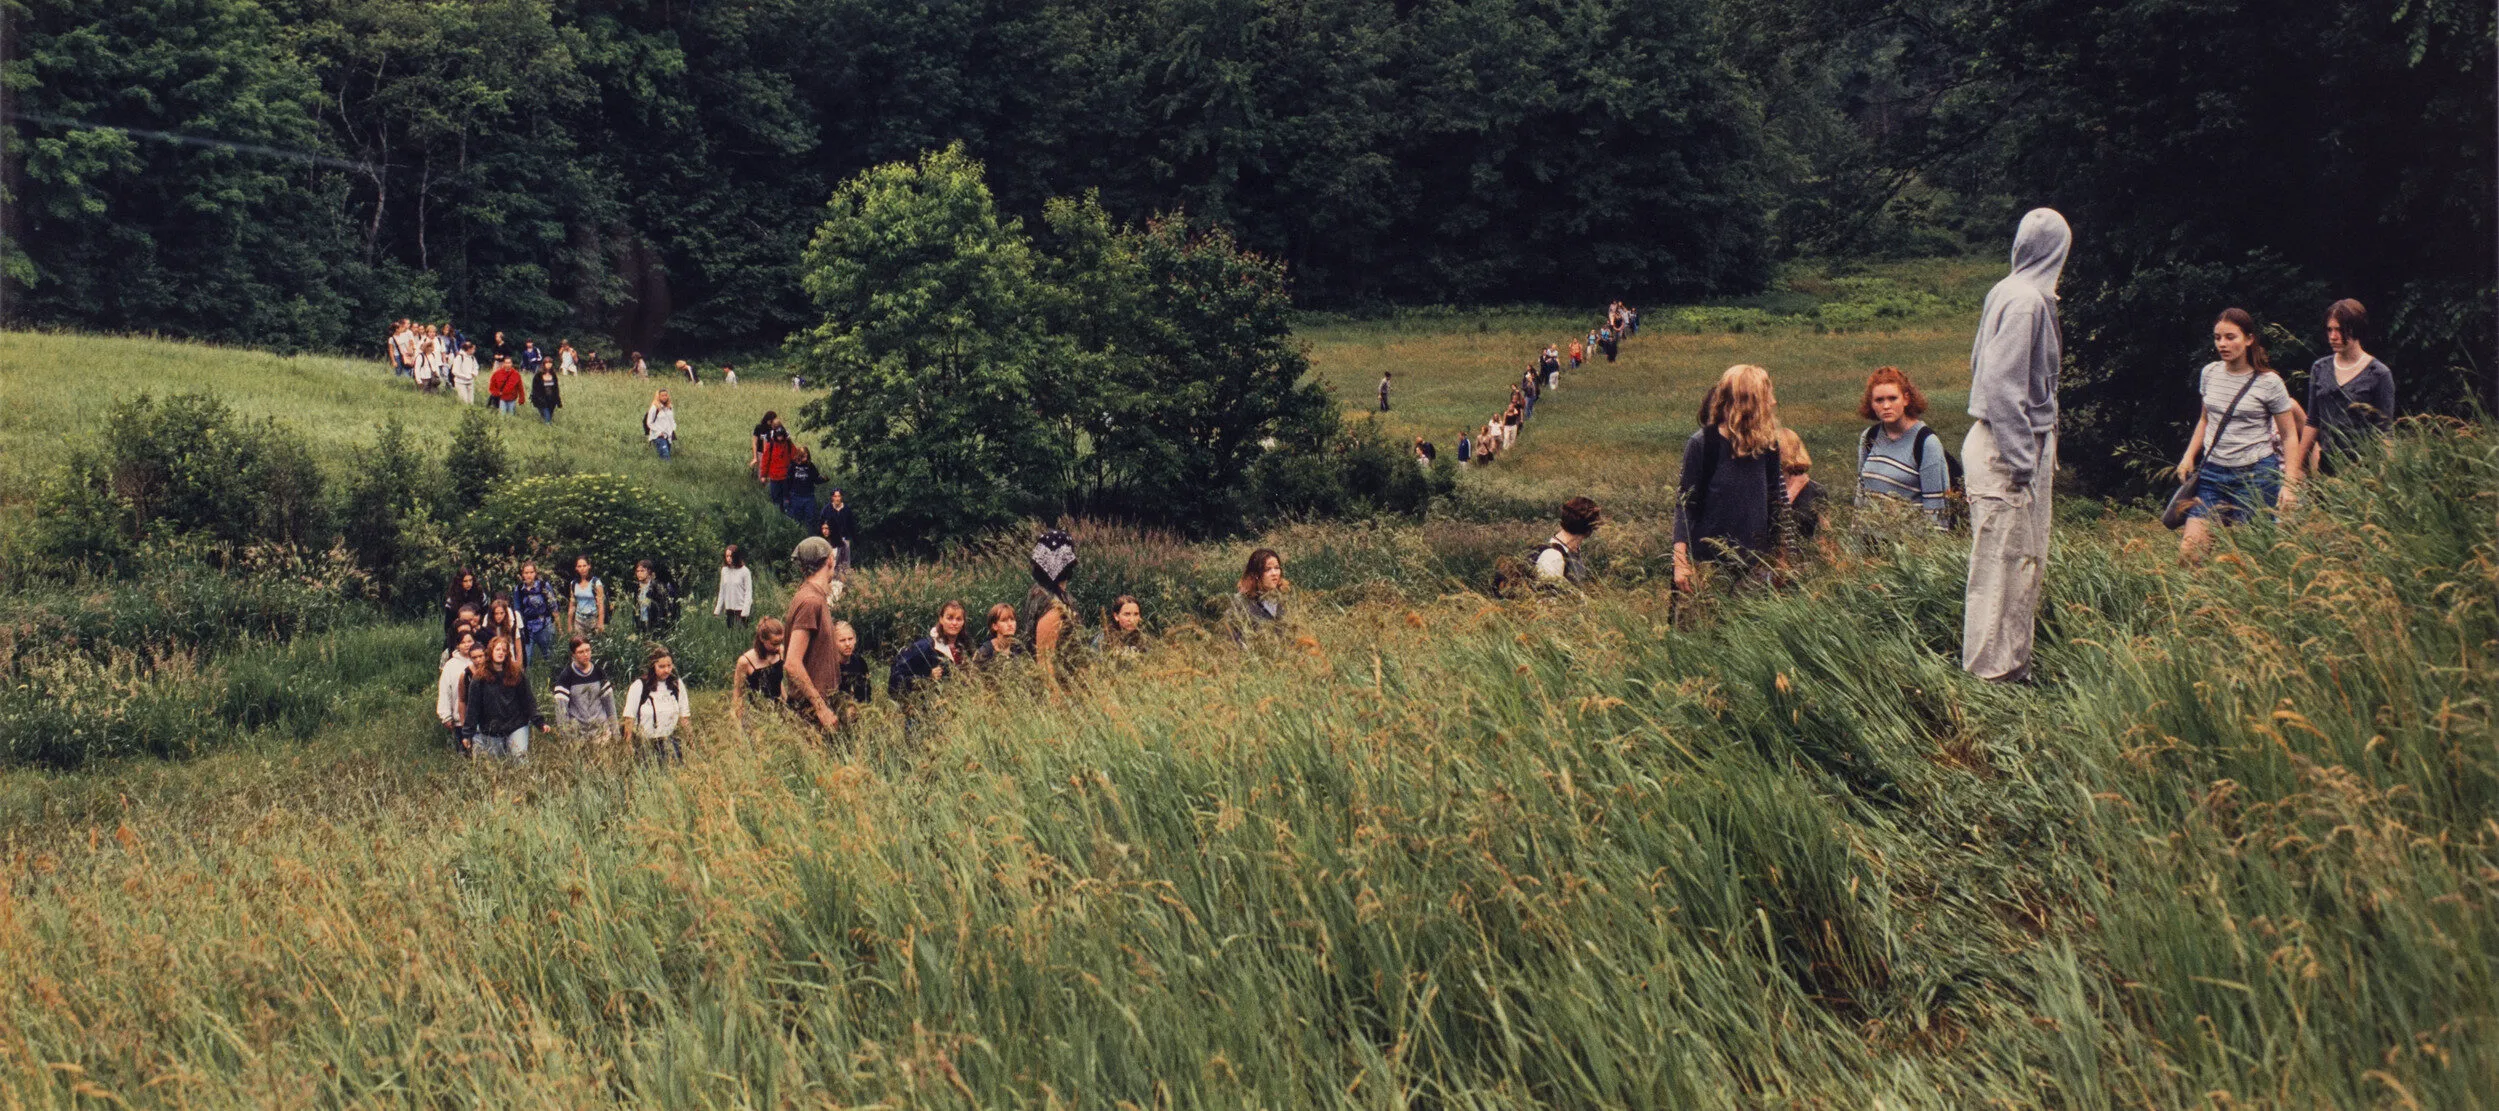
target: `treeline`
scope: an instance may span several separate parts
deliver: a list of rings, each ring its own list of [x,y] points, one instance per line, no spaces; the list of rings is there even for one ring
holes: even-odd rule
[[[1036,220],[1048,198],[1094,192],[1123,220],[1181,208],[1290,266],[1307,302],[1593,298],[1623,288],[1690,295],[1757,285],[1768,273],[1757,110],[1724,62],[1705,0],[1615,0],[1565,5],[1426,2],[1315,4],[1225,0],[953,0],[902,6],[860,0],[675,3],[632,0],[149,0],[111,5],[26,0],[19,21],[25,252],[11,268],[28,319],[318,348],[372,342],[376,319],[445,314],[535,333],[570,329],[611,334],[626,348],[776,343],[809,317],[796,266],[833,187],[862,170],[962,141],[988,165],[1006,211]]]
[[[2078,230],[2067,286],[2071,460],[2099,485],[2122,477],[2125,447],[2184,433],[2179,366],[2197,358],[2210,309],[2239,302],[2280,327],[2278,353],[2313,354],[2323,304],[2356,295],[2388,326],[2374,348],[2405,376],[2407,403],[2454,404],[2491,358],[2494,13],[2470,0],[2284,0],[2257,13],[2201,0],[1011,0],[678,2],[674,0],[135,0],[12,0],[6,300],[16,322],[172,333],[279,348],[370,347],[384,318],[445,316],[540,334],[595,334],[642,351],[769,347],[819,320],[799,279],[803,249],[839,182],[959,142],[985,165],[1000,211],[1038,228],[1050,198],[1093,195],[1123,224],[1178,210],[1286,267],[1298,306],[1676,299],[1759,287],[1781,257],[2001,249],[2012,215],[2035,203],[2060,207]]]

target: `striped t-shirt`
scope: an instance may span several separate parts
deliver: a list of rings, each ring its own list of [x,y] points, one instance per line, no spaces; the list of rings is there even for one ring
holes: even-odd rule
[[[2230,374],[2225,363],[2215,361],[2206,365],[2200,375],[2200,390],[2205,416],[2203,434],[2210,446],[2200,459],[2211,466],[2232,468],[2248,466],[2277,454],[2273,417],[2290,411],[2294,404],[2279,373],[2251,371],[2257,378],[2251,387],[2247,374]],[[2243,387],[2248,387],[2225,428],[2222,422]]]
[[[1947,495],[1950,488],[1949,466],[1940,436],[1929,446],[1921,463],[1917,456],[1917,447],[1928,426],[1915,421],[1908,432],[1895,438],[1875,425],[1859,474],[1860,505],[1866,495],[1880,495],[1911,501],[1922,501],[1924,508],[1940,520],[1948,505]]]

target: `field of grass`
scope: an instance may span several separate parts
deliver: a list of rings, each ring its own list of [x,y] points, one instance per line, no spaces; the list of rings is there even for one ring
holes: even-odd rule
[[[1968,354],[1978,299],[2003,268],[1990,260],[1957,260],[1886,267],[1882,280],[1937,297],[1928,311],[1909,318],[1840,332],[1817,329],[1808,316],[1816,305],[1844,294],[1817,271],[1794,273],[1774,293],[1739,307],[1775,311],[1771,321],[1738,331],[1678,329],[1673,307],[1647,307],[1641,334],[1624,343],[1619,360],[1565,373],[1560,389],[1543,399],[1514,452],[1489,467],[1470,469],[1467,481],[1531,503],[1552,504],[1581,493],[1620,509],[1656,513],[1670,505],[1681,450],[1702,393],[1730,364],[1753,363],[1771,370],[1785,422],[1800,431],[1825,483],[1848,481],[1860,419],[1855,412],[1866,373],[1881,365],[1898,365],[1920,384],[1930,403],[1929,420],[1955,449],[1967,427]],[[1449,452],[1462,429],[1478,429],[1507,403],[1509,388],[1548,342],[1564,348],[1600,320],[1601,306],[1580,317],[1528,312],[1445,316],[1422,314],[1385,320],[1319,323],[1305,330],[1316,371],[1351,407],[1372,408],[1381,371],[1394,372],[1396,384],[1384,426],[1397,443],[1422,435]]]
[[[1591,551],[1608,584],[1586,598],[1496,602],[1465,590],[1539,529],[1511,520],[1317,526],[1208,546],[1089,528],[1078,600],[1147,597],[1165,642],[1142,662],[1093,666],[1055,697],[1024,680],[954,689],[932,729],[907,743],[888,704],[831,747],[774,720],[732,731],[715,687],[699,691],[686,766],[657,770],[618,748],[546,743],[519,768],[459,763],[437,741],[422,626],[360,623],[115,681],[173,692],[213,684],[232,739],[189,759],[103,760],[78,773],[0,769],[0,1105],[282,1106],[1777,1107],[2475,1107],[2499,1076],[2499,426],[2416,424],[2385,455],[2312,487],[2300,518],[2233,531],[2204,570],[2180,570],[2166,535],[2125,513],[2058,527],[2034,687],[1979,685],[1955,669],[1964,539],[1843,516],[1793,589],[1681,607],[1662,588],[1665,537],[1654,507],[1701,384],[1730,361],[1763,362],[1817,453],[1844,459],[1857,379],[1883,361],[1931,381],[1940,424],[1957,434],[1966,293],[1984,267],[1929,264],[1946,308],[1887,332],[1815,332],[1816,277],[1728,312],[1745,332],[1648,330],[1615,365],[1569,376],[1510,457],[1467,481],[1519,502],[1586,491],[1632,509]],[[0,335],[0,448],[12,507],[82,421],[124,391],[213,386],[243,411],[285,417],[344,466],[384,406],[440,439],[453,418],[369,366],[137,341]],[[1348,399],[1395,365],[1402,421],[1446,441],[1564,321],[1489,315],[1313,325],[1313,357]],[[518,457],[651,477],[700,506],[741,495],[744,429],[788,390],[707,388],[685,403],[690,457],[662,465],[637,445],[642,382],[586,380],[556,430],[514,418]],[[1019,595],[1015,552],[866,570],[847,609],[883,639],[907,632],[937,598]],[[1286,552],[1296,620],[1277,642],[1244,649],[1204,627],[1250,543]],[[679,650],[717,673],[738,638],[691,614]]]
[[[1425,590],[1313,591],[1290,638],[1260,651],[1182,637],[1137,666],[1097,668],[1063,701],[1022,686],[957,692],[937,729],[906,746],[882,710],[856,741],[827,750],[775,724],[743,737],[706,722],[683,769],[642,768],[618,751],[549,746],[525,768],[465,767],[411,745],[423,714],[380,714],[309,743],[257,742],[185,764],[139,764],[108,775],[0,778],[11,879],[0,906],[0,1090],[27,1104],[741,1106],[2471,1107],[2499,1076],[2499,778],[2490,700],[2499,686],[2499,429],[2413,433],[2390,461],[2326,484],[2297,528],[2245,530],[2201,573],[2109,526],[2065,529],[2054,554],[2037,687],[1992,689],[1954,670],[1961,552],[1917,529],[1834,548],[1794,591],[1722,603],[1672,622],[1663,595],[1643,586],[1571,602],[1498,604]]]

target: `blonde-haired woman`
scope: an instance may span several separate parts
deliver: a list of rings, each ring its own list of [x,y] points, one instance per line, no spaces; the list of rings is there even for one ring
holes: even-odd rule
[[[1705,408],[1709,419],[1686,442],[1678,485],[1679,495],[1673,530],[1674,582],[1679,590],[1691,591],[1697,582],[1696,556],[1745,582],[1762,582],[1785,555],[1789,502],[1778,443],[1777,404],[1768,372],[1759,366],[1739,364],[1722,373]]]
[[[663,389],[657,392],[643,419],[643,426],[647,440],[655,446],[659,459],[666,460],[672,458],[674,442],[677,434],[677,420],[669,392]]]

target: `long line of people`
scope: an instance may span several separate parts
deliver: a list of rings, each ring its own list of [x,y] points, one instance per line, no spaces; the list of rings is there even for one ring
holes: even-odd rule
[[[1868,423],[1856,439],[1855,502],[1864,509],[1892,506],[1936,529],[1969,528],[1971,543],[1960,665],[1987,682],[2030,682],[2036,608],[2046,569],[2055,460],[2056,376],[2063,356],[2054,294],[2072,234],[2061,214],[2041,208],[2023,217],[2012,254],[2012,272],[1987,294],[1973,348],[1969,414],[1975,421],[1957,457],[1923,421],[1927,398],[1899,367],[1878,367],[1866,377],[1858,411]],[[2346,298],[2327,309],[2325,333],[2333,354],[2315,362],[2304,408],[2272,369],[2253,317],[2233,307],[2215,317],[2212,360],[2193,379],[2202,414],[2180,463],[2170,522],[2183,530],[2181,558],[2194,563],[2217,528],[2295,507],[2300,479],[2391,427],[2396,411],[2393,373],[2363,348],[2369,321],[2361,303]],[[561,733],[594,741],[621,735],[663,761],[683,759],[677,736],[693,713],[667,650],[654,646],[620,706],[588,638],[608,626],[608,589],[582,557],[565,584],[546,585],[526,563],[516,590],[488,597],[474,574],[462,572],[447,595],[438,715],[463,753],[521,759],[544,724],[522,667],[550,653],[558,622],[571,637],[570,656],[549,684]],[[1819,526],[1821,493],[1801,438],[1781,423],[1770,371],[1741,363],[1725,369],[1704,393],[1682,456],[1672,520],[1673,581],[1678,592],[1768,587],[1782,578]],[[857,632],[836,611],[846,594],[850,527],[837,490],[829,511],[815,511],[803,452],[769,412],[756,429],[755,473],[777,505],[820,528],[791,553],[802,579],[783,618],[761,618],[730,676],[730,719],[742,729],[756,712],[782,713],[830,738],[850,729],[873,695]],[[1152,650],[1141,604],[1120,596],[1088,642],[1069,588],[1078,564],[1076,540],[1054,528],[1038,538],[1026,561],[1032,581],[1020,606],[1001,601],[979,611],[957,599],[940,605],[928,630],[891,659],[885,685],[912,737],[942,713],[947,686],[1025,672],[1054,697],[1082,661],[1133,658]],[[1283,556],[1264,547],[1250,554],[1223,621],[1231,640],[1246,645],[1279,640],[1290,626]],[[1584,546],[1606,518],[1594,501],[1576,496],[1561,506],[1559,531],[1515,569],[1521,581],[1553,588],[1590,581]],[[754,605],[752,573],[734,546],[725,554],[715,612],[733,627],[744,624]],[[633,620],[648,633],[674,618],[669,590],[646,563],[636,567]],[[1610,359],[1638,319],[1618,304],[1595,339]],[[1486,431],[1497,453],[1511,433]],[[1577,366],[1587,352],[1576,340],[1569,355]],[[1533,377],[1560,355],[1550,346]]]
[[[1462,464],[1490,464],[1516,444],[1521,428],[1532,419],[1541,397],[1558,389],[1565,369],[1565,347],[1559,343],[1547,343],[1509,388],[1507,404],[1480,428],[1461,429],[1455,443],[1456,459]],[[1608,305],[1604,320],[1582,337],[1572,337],[1567,348],[1567,370],[1580,369],[1600,350],[1609,363],[1617,359],[1623,339],[1638,333],[1638,311],[1618,300]],[[1412,447],[1419,464],[1428,468],[1438,457],[1438,446],[1418,435]],[[1392,374],[1384,373],[1378,387],[1381,413],[1391,411]]]

